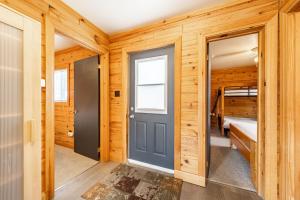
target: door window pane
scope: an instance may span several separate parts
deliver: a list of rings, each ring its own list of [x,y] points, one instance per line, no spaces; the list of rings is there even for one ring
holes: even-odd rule
[[[142,113],[167,114],[167,55],[163,55],[165,56],[154,57],[143,59],[136,60],[135,65],[135,78],[136,76],[135,87],[136,90],[135,95],[135,112]]]
[[[138,85],[143,84],[162,84],[166,82],[166,74],[167,58],[167,54],[166,56],[162,56],[144,59],[138,60],[136,62],[137,71],[136,75]]]
[[[66,102],[67,100],[68,87],[67,83],[68,79],[67,74],[67,69],[62,69],[64,70],[55,70],[54,75],[54,98],[55,102]]]
[[[137,89],[136,94],[137,92],[137,104],[136,106],[138,110],[141,109],[147,110],[147,109],[151,110],[155,109],[156,110],[164,110],[165,108],[165,86],[163,85],[152,85],[148,86],[138,86]]]

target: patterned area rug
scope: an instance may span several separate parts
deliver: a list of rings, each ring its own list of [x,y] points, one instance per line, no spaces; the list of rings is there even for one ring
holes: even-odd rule
[[[181,191],[182,184],[182,180],[174,178],[173,177],[155,172],[151,172],[143,169],[122,164],[121,164],[112,171],[111,174],[99,182],[82,195],[82,198],[89,200],[179,200]]]

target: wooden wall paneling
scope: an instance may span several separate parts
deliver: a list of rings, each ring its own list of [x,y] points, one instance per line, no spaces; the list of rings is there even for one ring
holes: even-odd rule
[[[257,118],[257,98],[256,96],[254,97],[225,97],[224,104],[224,115],[227,116],[243,117],[250,118]]]
[[[198,37],[199,53],[198,51],[199,59],[199,67],[198,72],[199,76],[198,77],[199,81],[198,92],[198,124],[199,122],[198,129],[198,138],[199,148],[200,150],[198,156],[198,174],[202,177],[206,178],[206,169],[207,165],[206,150],[207,146],[206,145],[206,132],[207,116],[207,112],[211,112],[207,110],[207,97],[207,56],[208,58],[207,51],[208,51],[207,46],[207,38],[205,34],[201,33],[200,33]]]
[[[51,87],[52,81],[48,71],[52,69],[46,69],[54,62],[50,57],[54,56],[54,51],[48,49],[52,44],[51,38],[54,31],[50,31],[49,27],[55,24],[57,29],[68,36],[71,35],[81,43],[102,53],[107,52],[109,43],[108,36],[99,29],[66,5],[61,0],[13,0],[1,0],[0,2],[9,7],[15,9],[21,13],[33,18],[41,22],[43,27],[42,32],[42,77],[46,79],[46,86]],[[48,158],[53,155],[47,151],[49,150],[49,139],[55,139],[48,135],[55,129],[52,127],[51,120],[54,120],[54,116],[49,116],[50,112],[54,107],[50,102],[46,102],[47,99],[50,100],[52,95],[48,87],[42,89],[42,134],[42,174],[43,182],[42,186],[44,194],[43,198],[48,198],[47,191],[51,190],[51,187],[49,190],[49,181],[53,182],[50,178],[51,175],[49,171],[50,164]],[[46,21],[50,22],[50,18],[52,25],[46,25]]]
[[[110,139],[109,130],[109,100],[109,53],[106,53],[101,56],[100,57],[100,79],[101,83],[100,86],[100,116],[100,126],[101,124],[100,131],[100,157],[102,162],[110,161],[109,160],[109,143]]]
[[[146,46],[157,41],[163,42],[169,38],[178,37],[182,37],[182,47],[181,88],[181,147],[180,172],[195,175],[204,174],[201,168],[205,168],[205,163],[202,158],[203,148],[203,137],[199,123],[200,116],[202,112],[199,113],[198,108],[201,104],[198,96],[200,92],[199,88],[202,84],[201,73],[201,61],[199,57],[202,51],[199,48],[198,37],[199,31],[205,33],[221,33],[227,30],[238,31],[262,26],[277,13],[278,5],[278,1],[264,0],[259,0],[255,1],[239,1],[227,6],[221,6],[211,9],[197,11],[187,14],[182,17],[168,19],[163,22],[154,23],[148,26],[111,36],[110,53],[110,158],[114,161],[123,161],[127,150],[126,143],[127,137],[122,134],[126,129],[125,124],[127,124],[125,116],[127,106],[122,102],[126,101],[124,95],[127,91],[124,85],[123,81],[127,74],[127,65],[121,61],[127,59],[126,54],[122,53],[123,49],[128,49],[133,47],[142,43]],[[121,98],[114,97],[114,91],[121,91]]]
[[[265,161],[264,163],[265,157],[264,147],[265,145],[265,55],[264,57],[265,49],[265,32],[266,31],[263,30],[259,31],[259,38],[258,43],[259,41],[258,56],[258,84],[257,82],[258,88],[257,107],[258,113],[257,117],[258,125],[258,131],[259,133],[257,139],[257,155],[256,153],[257,159],[257,178],[256,176],[257,182],[257,192],[262,196],[264,196],[264,183],[265,175],[264,177],[265,165]]]
[[[282,9],[280,13],[280,88],[280,131],[280,174],[279,179],[281,183],[280,186],[280,199],[286,200],[291,199],[300,199],[300,193],[298,189],[300,186],[300,180],[299,149],[300,137],[299,139],[300,125],[300,117],[299,113],[300,109],[300,103],[299,101],[300,95],[298,78],[300,75],[299,67],[300,63],[299,57],[300,49],[300,28],[299,30],[300,22],[300,16],[299,12],[290,12],[293,7],[289,7],[290,10]],[[290,1],[292,5],[297,1]]]
[[[69,130],[74,132],[74,125],[73,127],[74,122],[73,115],[74,109],[74,105],[71,103],[74,102],[74,76],[73,72],[74,72],[73,64],[71,61],[70,63],[60,64],[55,64],[55,70],[60,69],[67,69],[68,77],[68,98],[66,102],[55,102],[55,144],[56,144],[67,147],[73,149],[74,147],[74,138],[72,137],[68,137],[67,134]],[[55,55],[55,63],[57,63],[57,60]]]
[[[298,79],[300,76],[300,56],[299,58],[300,52],[300,13],[298,12],[296,13],[295,14],[295,20],[296,18],[295,25],[296,28],[295,33],[296,33],[295,38],[296,50],[294,55],[296,55],[295,58],[296,58],[295,63],[295,79],[298,81],[295,81],[295,131],[294,148],[295,168],[295,188],[300,188],[300,136],[300,83]],[[295,199],[300,199],[300,193],[299,189],[295,189]]]
[[[51,20],[48,15],[45,18],[45,47],[46,79],[46,97],[45,106],[46,104],[45,111],[45,141],[46,139],[45,146],[45,193],[48,198],[52,198],[54,195],[54,144],[55,140],[54,135],[55,135],[54,122],[55,118],[54,117],[55,106],[54,108],[53,85],[53,75],[55,62],[54,59],[54,38],[55,30]]]
[[[276,14],[270,21],[266,23],[265,30],[265,79],[266,83],[265,94],[265,164],[265,181],[264,188],[265,186],[264,195],[265,199],[277,199],[278,178],[277,169],[278,164],[277,143],[277,127],[277,91],[278,79],[277,75],[278,55],[278,15]]]
[[[299,12],[300,10],[300,0],[281,0],[280,3],[280,11],[283,13],[295,12]]]

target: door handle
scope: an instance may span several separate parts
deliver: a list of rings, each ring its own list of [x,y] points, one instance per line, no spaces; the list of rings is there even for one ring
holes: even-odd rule
[[[36,128],[35,119],[32,119],[27,122],[28,126],[27,135],[27,143],[32,144],[34,143],[36,138],[35,139],[36,135]]]
[[[135,115],[134,117],[134,114],[132,114],[128,117],[131,119],[134,119]]]

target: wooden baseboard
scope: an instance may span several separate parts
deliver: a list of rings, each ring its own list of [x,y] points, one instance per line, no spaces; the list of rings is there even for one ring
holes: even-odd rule
[[[199,186],[206,187],[206,178],[204,177],[189,173],[177,170],[174,170],[174,174],[175,178],[177,178],[181,179],[186,182],[194,184]]]

